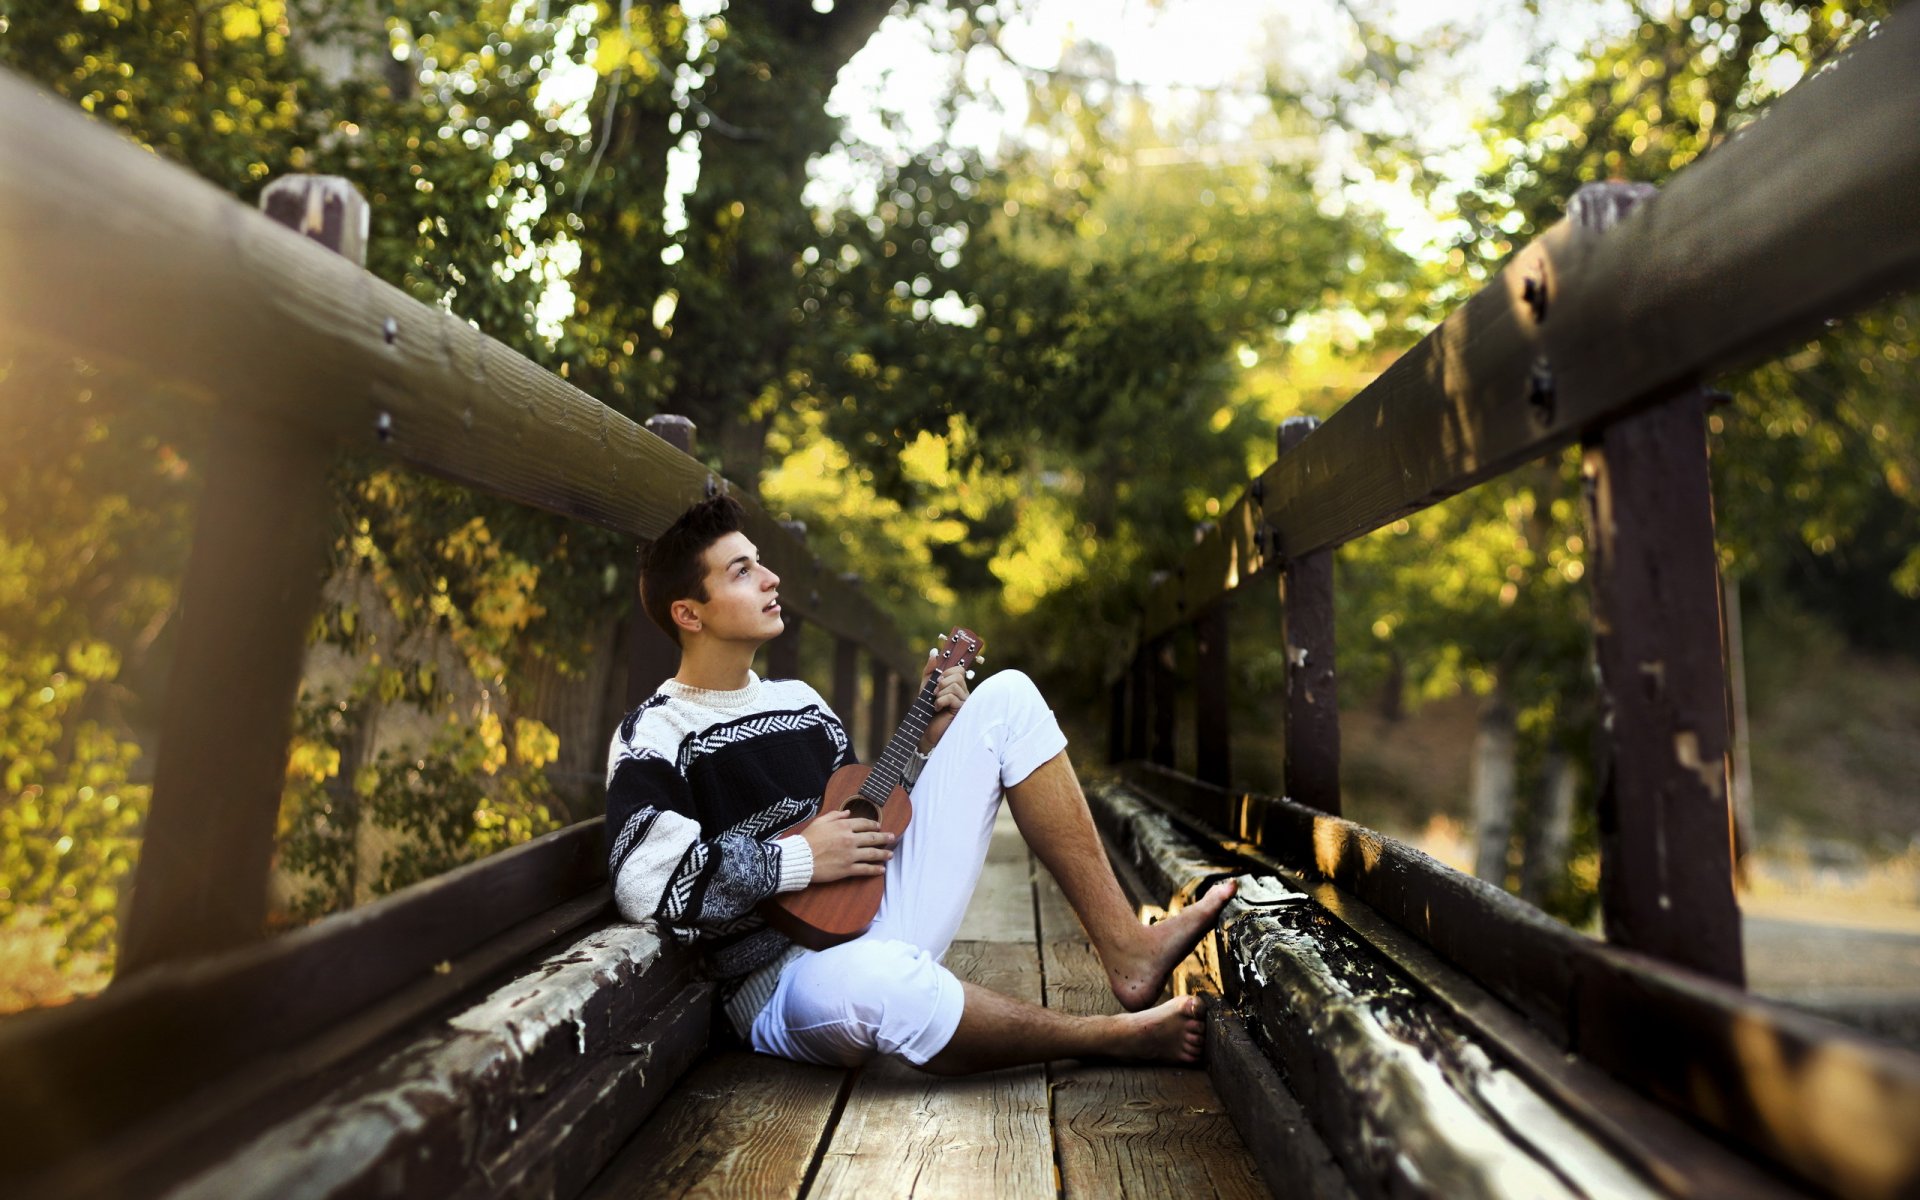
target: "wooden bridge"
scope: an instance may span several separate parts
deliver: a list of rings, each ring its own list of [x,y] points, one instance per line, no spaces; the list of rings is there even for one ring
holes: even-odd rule
[[[1702,382],[1920,278],[1920,18],[1905,12],[1662,190],[1604,185],[1571,198],[1570,215],[1322,427],[1283,430],[1279,457],[1151,592],[1133,665],[1113,682],[1110,770],[1088,789],[1112,858],[1142,911],[1176,907],[1215,878],[1238,877],[1242,892],[1175,983],[1215,995],[1204,1071],[1058,1063],[953,1082],[879,1065],[853,1072],[794,1066],[727,1046],[691,958],[610,912],[600,821],[584,822],[276,940],[259,941],[291,705],[325,558],[325,471],[341,449],[372,452],[522,503],[648,539],[719,482],[687,454],[684,422],[643,429],[448,315],[415,302],[358,267],[366,208],[338,180],[283,180],[256,213],[5,76],[0,87],[0,326],[8,335],[132,369],[218,407],[220,435],[183,598],[183,630],[119,981],[98,999],[0,1021],[0,1187],[8,1196],[738,1195],[1895,1196],[1920,1194],[1920,1057],[1744,992],[1722,763],[1726,738]],[[1604,943],[1339,815],[1330,552],[1340,543],[1578,440],[1584,451],[1606,739],[1601,752]],[[1111,1004],[1085,938],[1045,873],[1005,829],[950,962],[963,976],[1061,1008]],[[797,535],[751,505],[748,532],[782,576],[789,610],[835,638],[834,704],[850,717],[864,654],[877,730],[899,711],[915,653],[855,585],[820,568]],[[1235,790],[1225,703],[1228,596],[1277,589],[1287,640],[1286,798]],[[1196,776],[1173,772],[1172,655],[1193,655]],[[643,695],[672,668],[663,639],[637,642],[629,694]],[[798,623],[769,668],[791,672]]]

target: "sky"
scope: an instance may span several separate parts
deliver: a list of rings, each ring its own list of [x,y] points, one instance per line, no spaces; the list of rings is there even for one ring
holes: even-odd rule
[[[1532,72],[1565,72],[1597,34],[1625,23],[1628,6],[1608,0],[1542,0],[1531,17],[1515,0],[1013,0],[999,48],[975,47],[960,59],[941,10],[931,4],[889,19],[843,71],[828,109],[845,120],[848,137],[870,146],[958,144],[990,151],[1022,135],[1028,111],[1023,67],[1046,71],[1067,66],[1124,80],[1170,119],[1210,101],[1219,138],[1209,144],[1171,146],[1149,166],[1189,161],[1238,161],[1299,152],[1261,127],[1272,115],[1262,91],[1269,69],[1300,91],[1322,91],[1364,54],[1356,24],[1362,19],[1407,42],[1445,35],[1452,49],[1419,62],[1394,97],[1361,107],[1353,116],[1382,132],[1415,135],[1430,174],[1458,185],[1473,177],[1482,158],[1472,125],[1498,92]],[[1318,147],[1327,191],[1383,210],[1402,247],[1415,253],[1450,242],[1450,224],[1401,182],[1359,178],[1348,132],[1329,128]],[[860,167],[841,153],[818,161],[810,197],[823,207],[843,198],[862,206],[869,191]],[[956,64],[981,101],[962,110],[949,131],[936,108]],[[1104,47],[1109,62],[1086,64],[1086,43]],[[1078,45],[1080,54],[1063,65],[1063,54]]]

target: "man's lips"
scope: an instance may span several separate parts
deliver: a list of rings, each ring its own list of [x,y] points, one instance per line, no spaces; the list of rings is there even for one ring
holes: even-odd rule
[[[763,612],[776,612],[780,610],[780,605],[777,598],[767,605],[763,607]]]

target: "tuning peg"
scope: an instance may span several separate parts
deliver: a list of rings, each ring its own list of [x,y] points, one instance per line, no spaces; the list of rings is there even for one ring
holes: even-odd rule
[[[965,676],[968,680],[972,680],[975,676],[975,671],[969,670],[965,672]]]
[[[983,653],[976,654],[976,662],[983,663],[987,661],[987,656]]]

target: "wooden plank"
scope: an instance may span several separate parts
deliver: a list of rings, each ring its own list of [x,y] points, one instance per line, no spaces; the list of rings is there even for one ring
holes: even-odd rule
[[[1051,1198],[1056,1195],[1045,1069],[1036,1065],[955,1079],[926,1075],[891,1060],[880,1060],[862,1069],[808,1194],[821,1197],[873,1195],[974,1200],[984,1197]],[[1034,945],[956,941],[946,963],[960,978],[1038,1003],[1042,999],[1039,964]]]
[[[631,421],[467,324],[346,263],[11,73],[0,72],[0,161],[40,165],[0,176],[0,335],[61,347],[88,359],[123,364],[183,392],[259,410],[328,442],[394,456],[423,470],[533,507],[645,538],[654,537],[718,481],[704,468]],[[903,672],[919,666],[890,619],[874,600],[811,559],[748,494],[735,493],[749,512],[746,531],[783,579],[783,603],[833,632],[859,640]]]
[[[400,1049],[374,1069],[353,1076],[320,1102],[260,1135],[172,1192],[182,1198],[375,1195],[402,1196],[451,1195],[494,1176],[512,1191],[515,1178],[525,1178],[533,1195],[581,1185],[623,1136],[657,1103],[706,1040],[712,985],[689,982],[684,958],[666,955],[653,927],[621,923],[592,933]],[[580,1162],[553,1161],[571,1147],[580,1150]]]
[[[1635,1088],[1690,1121],[1722,1130],[1731,1143],[1840,1195],[1900,1195],[1920,1185],[1920,1056],[1662,962],[1579,937],[1501,890],[1464,876],[1375,832],[1280,799],[1247,797],[1265,807],[1263,848],[1280,865],[1310,879],[1329,880],[1364,902],[1365,911],[1338,893],[1304,883],[1320,901],[1321,923],[1274,938],[1277,947],[1326,933],[1328,915],[1387,957],[1396,975],[1415,975],[1418,990],[1448,1003],[1448,1020],[1468,1028],[1505,1066],[1662,1187],[1687,1194],[1767,1194],[1793,1190],[1788,1180],[1763,1178],[1658,1114],[1637,1113],[1619,1085]],[[1258,1037],[1286,1069],[1288,1081],[1319,1120],[1321,1087],[1340,1105],[1348,1079],[1362,1079],[1362,1063],[1329,1060],[1330,984],[1308,984]],[[1387,921],[1527,1015],[1553,1051],[1573,1049],[1591,1068],[1527,1046],[1502,1010],[1450,981],[1405,944],[1388,954],[1394,940],[1368,913]],[[1284,967],[1249,942],[1226,955],[1241,978],[1271,989]],[[1355,990],[1394,995],[1348,941],[1316,948],[1321,966],[1340,967],[1343,954],[1362,964]],[[1172,858],[1161,873],[1185,873],[1206,844],[1182,850],[1169,839],[1140,839],[1147,851]],[[1261,901],[1251,882],[1232,914],[1263,909],[1271,919],[1285,904]],[[1126,802],[1119,789],[1093,789],[1097,812]],[[1321,1125],[1331,1145],[1353,1132]]]
[[[1271,1194],[1279,1200],[1353,1200],[1353,1191],[1308,1116],[1266,1056],[1252,1040],[1241,1017],[1223,1005],[1215,1005],[1209,1019],[1207,1061],[1209,1078],[1264,1181],[1271,1181]]]
[[[522,922],[539,918],[561,900],[580,897],[605,882],[602,821],[597,819],[569,827],[282,937],[210,959],[157,968],[94,999],[0,1020],[0,1162],[23,1175],[65,1158],[244,1065],[304,1040],[396,991],[435,975],[436,968]],[[606,909],[604,894],[568,918],[577,924]]]
[[[983,869],[971,902],[955,938],[959,941],[983,941],[1032,944],[1036,935],[1028,850],[1009,809],[1003,805],[996,819]]]
[[[1326,422],[1299,454],[1286,456],[1258,477],[1263,504],[1244,494],[1146,602],[1141,639],[1152,640],[1261,568],[1269,554],[1297,557],[1344,542],[1567,445],[1604,422],[1791,345],[1829,319],[1851,313],[1920,278],[1920,230],[1908,198],[1920,192],[1920,91],[1907,85],[1920,64],[1920,13],[1899,11],[1828,68],[1813,73],[1732,138],[1678,173],[1622,227],[1602,237],[1586,237],[1565,220],[1543,233],[1483,289]],[[1276,538],[1262,547],[1258,511],[1265,512]]]
[[[308,1040],[267,1046],[229,1074],[195,1091],[173,1085],[167,1078],[150,1077],[142,1082],[158,1088],[160,1101],[151,1114],[123,1129],[106,1132],[98,1140],[68,1147],[71,1156],[47,1169],[21,1191],[44,1195],[98,1196],[151,1194],[206,1166],[241,1143],[324,1096],[357,1070],[367,1068],[383,1043],[389,1043],[422,1018],[607,912],[610,898],[603,889],[501,933],[466,954],[454,958]],[[0,1192],[11,1192],[17,1160],[0,1160]],[[90,1082],[110,1092],[128,1085],[116,1077]],[[80,1083],[68,1103],[87,1104]],[[138,1051],[121,1055],[137,1063]]]
[[[733,1051],[707,1057],[679,1084],[670,1101],[621,1150],[581,1196],[581,1200],[622,1200],[626,1198],[727,1196],[798,1197],[853,1076],[848,1071],[799,1063],[743,1051]]]
[[[1337,688],[1332,551],[1323,550],[1285,559],[1278,581],[1286,671],[1286,707],[1284,721],[1284,795],[1309,806],[1338,816],[1341,807],[1339,782],[1340,736]],[[1304,443],[1319,424],[1313,417],[1296,417],[1283,422],[1277,437],[1282,458]]]
[[[1607,939],[1737,985],[1744,979],[1740,916],[1734,892],[1731,807],[1726,766],[1728,731],[1715,542],[1708,473],[1705,398],[1698,389],[1645,412],[1608,425],[1587,441],[1582,468],[1601,718],[1596,769],[1602,910]]]
[[[1920,1055],[1704,977],[1665,967],[1656,959],[1601,946],[1579,964],[1577,1052],[1612,1075],[1712,1127],[1833,1195],[1852,1197],[1920,1195]]]
[[[1069,1197],[1144,1196],[1186,1197],[1200,1195],[1267,1197],[1259,1172],[1202,1069],[1058,1063],[1049,1065],[1062,1194]],[[1100,962],[1058,886],[1043,870],[1036,878],[1047,1007],[1086,1016],[1121,1012]]]

